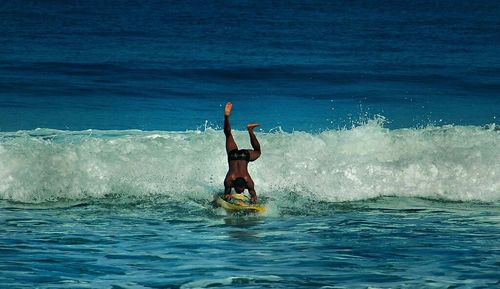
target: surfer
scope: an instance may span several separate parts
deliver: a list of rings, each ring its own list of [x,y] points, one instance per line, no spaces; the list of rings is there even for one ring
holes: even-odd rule
[[[226,151],[228,155],[228,162],[229,168],[224,181],[224,199],[227,201],[231,199],[231,188],[234,188],[237,193],[243,193],[246,188],[251,196],[250,203],[255,205],[257,198],[254,187],[254,183],[248,172],[248,163],[257,160],[261,154],[260,145],[252,129],[260,125],[258,124],[248,124],[247,128],[250,138],[251,145],[254,150],[243,149],[239,150],[235,142],[231,132],[231,128],[229,123],[229,119],[232,108],[232,103],[228,102],[225,107],[224,118],[224,132],[226,139]]]

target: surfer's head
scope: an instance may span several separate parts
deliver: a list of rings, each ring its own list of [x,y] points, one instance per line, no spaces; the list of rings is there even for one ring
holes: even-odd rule
[[[237,178],[232,182],[232,185],[237,193],[242,193],[247,187],[247,183],[245,179],[241,177]]]

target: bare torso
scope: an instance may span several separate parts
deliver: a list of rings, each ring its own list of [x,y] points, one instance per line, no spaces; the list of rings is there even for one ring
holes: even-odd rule
[[[244,178],[250,188],[254,187],[253,181],[248,172],[248,162],[244,160],[231,160],[233,161],[229,161],[229,168],[225,178],[225,182],[229,182],[230,183],[237,178],[241,177]]]

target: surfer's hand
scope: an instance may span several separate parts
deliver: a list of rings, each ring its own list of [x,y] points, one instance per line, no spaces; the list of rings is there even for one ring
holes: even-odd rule
[[[223,197],[225,201],[231,201],[229,200],[233,199],[231,194],[226,194],[228,195],[224,195]]]
[[[256,196],[252,196],[250,200],[250,204],[255,204],[257,200],[257,197]]]

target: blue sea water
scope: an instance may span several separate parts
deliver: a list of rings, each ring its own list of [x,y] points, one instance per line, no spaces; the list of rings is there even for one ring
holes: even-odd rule
[[[492,288],[500,286],[500,138],[497,118],[500,114],[500,6],[494,1],[458,1],[7,1],[0,3],[0,287],[30,288]],[[259,198],[268,206],[265,215],[231,215],[211,205],[213,194],[220,192],[227,167],[222,129],[223,106],[228,101],[233,102],[232,126],[239,147],[249,147],[245,123],[261,122],[257,135],[264,151],[260,159],[249,165]]]

